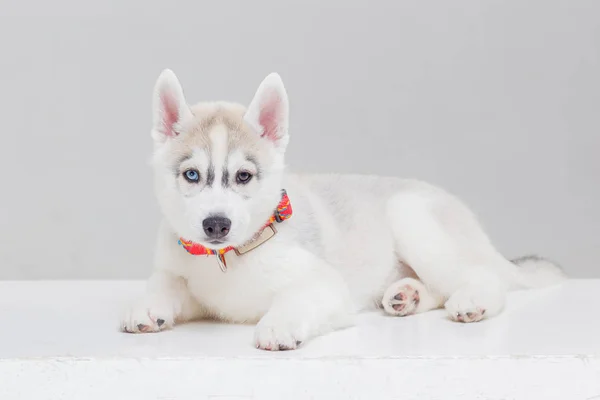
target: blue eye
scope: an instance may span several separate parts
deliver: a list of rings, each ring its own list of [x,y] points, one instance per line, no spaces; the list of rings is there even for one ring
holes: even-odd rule
[[[199,180],[199,174],[197,170],[193,169],[188,169],[190,170],[186,170],[183,175],[188,182],[193,183],[197,183]]]

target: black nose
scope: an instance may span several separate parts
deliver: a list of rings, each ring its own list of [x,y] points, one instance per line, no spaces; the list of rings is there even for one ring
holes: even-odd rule
[[[229,232],[231,225],[231,220],[224,217],[217,216],[206,218],[203,222],[203,227],[204,231],[208,238],[215,239],[219,239],[225,237]]]

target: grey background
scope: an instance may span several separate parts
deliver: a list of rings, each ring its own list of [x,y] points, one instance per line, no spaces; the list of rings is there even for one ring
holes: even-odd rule
[[[440,185],[461,196],[479,215],[495,243],[509,257],[537,251],[558,260],[572,277],[599,277],[600,167],[600,1],[490,1],[300,2],[296,6],[266,1],[217,2],[213,1],[164,2],[135,0],[95,2],[37,0],[24,3],[1,1],[0,34],[0,111],[3,140],[0,149],[0,279],[141,278],[149,274],[159,212],[153,196],[148,160],[150,156],[151,89],[160,71],[167,66],[177,72],[190,101],[225,99],[248,103],[261,79],[272,70],[281,73],[291,98],[291,144],[287,161],[295,170],[373,173],[421,178]]]

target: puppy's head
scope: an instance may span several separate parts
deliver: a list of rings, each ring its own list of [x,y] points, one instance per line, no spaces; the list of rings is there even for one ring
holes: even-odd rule
[[[285,150],[288,142],[288,98],[280,77],[276,74],[269,74],[260,85],[248,108],[233,103],[203,103],[190,107],[186,101],[180,83],[172,71],[166,69],[159,77],[154,90],[152,135],[155,145],[153,161],[157,196],[164,215],[178,235],[213,249],[241,245],[250,239],[272,214],[280,199]]]

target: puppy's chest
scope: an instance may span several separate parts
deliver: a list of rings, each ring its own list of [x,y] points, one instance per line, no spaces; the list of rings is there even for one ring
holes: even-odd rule
[[[191,265],[187,277],[189,290],[197,301],[211,312],[216,317],[234,322],[255,322],[263,316],[271,305],[274,291],[271,278],[268,273],[269,265],[268,260],[259,261],[251,257],[231,255],[226,255],[227,265],[227,272],[222,272],[214,256],[204,257]]]

